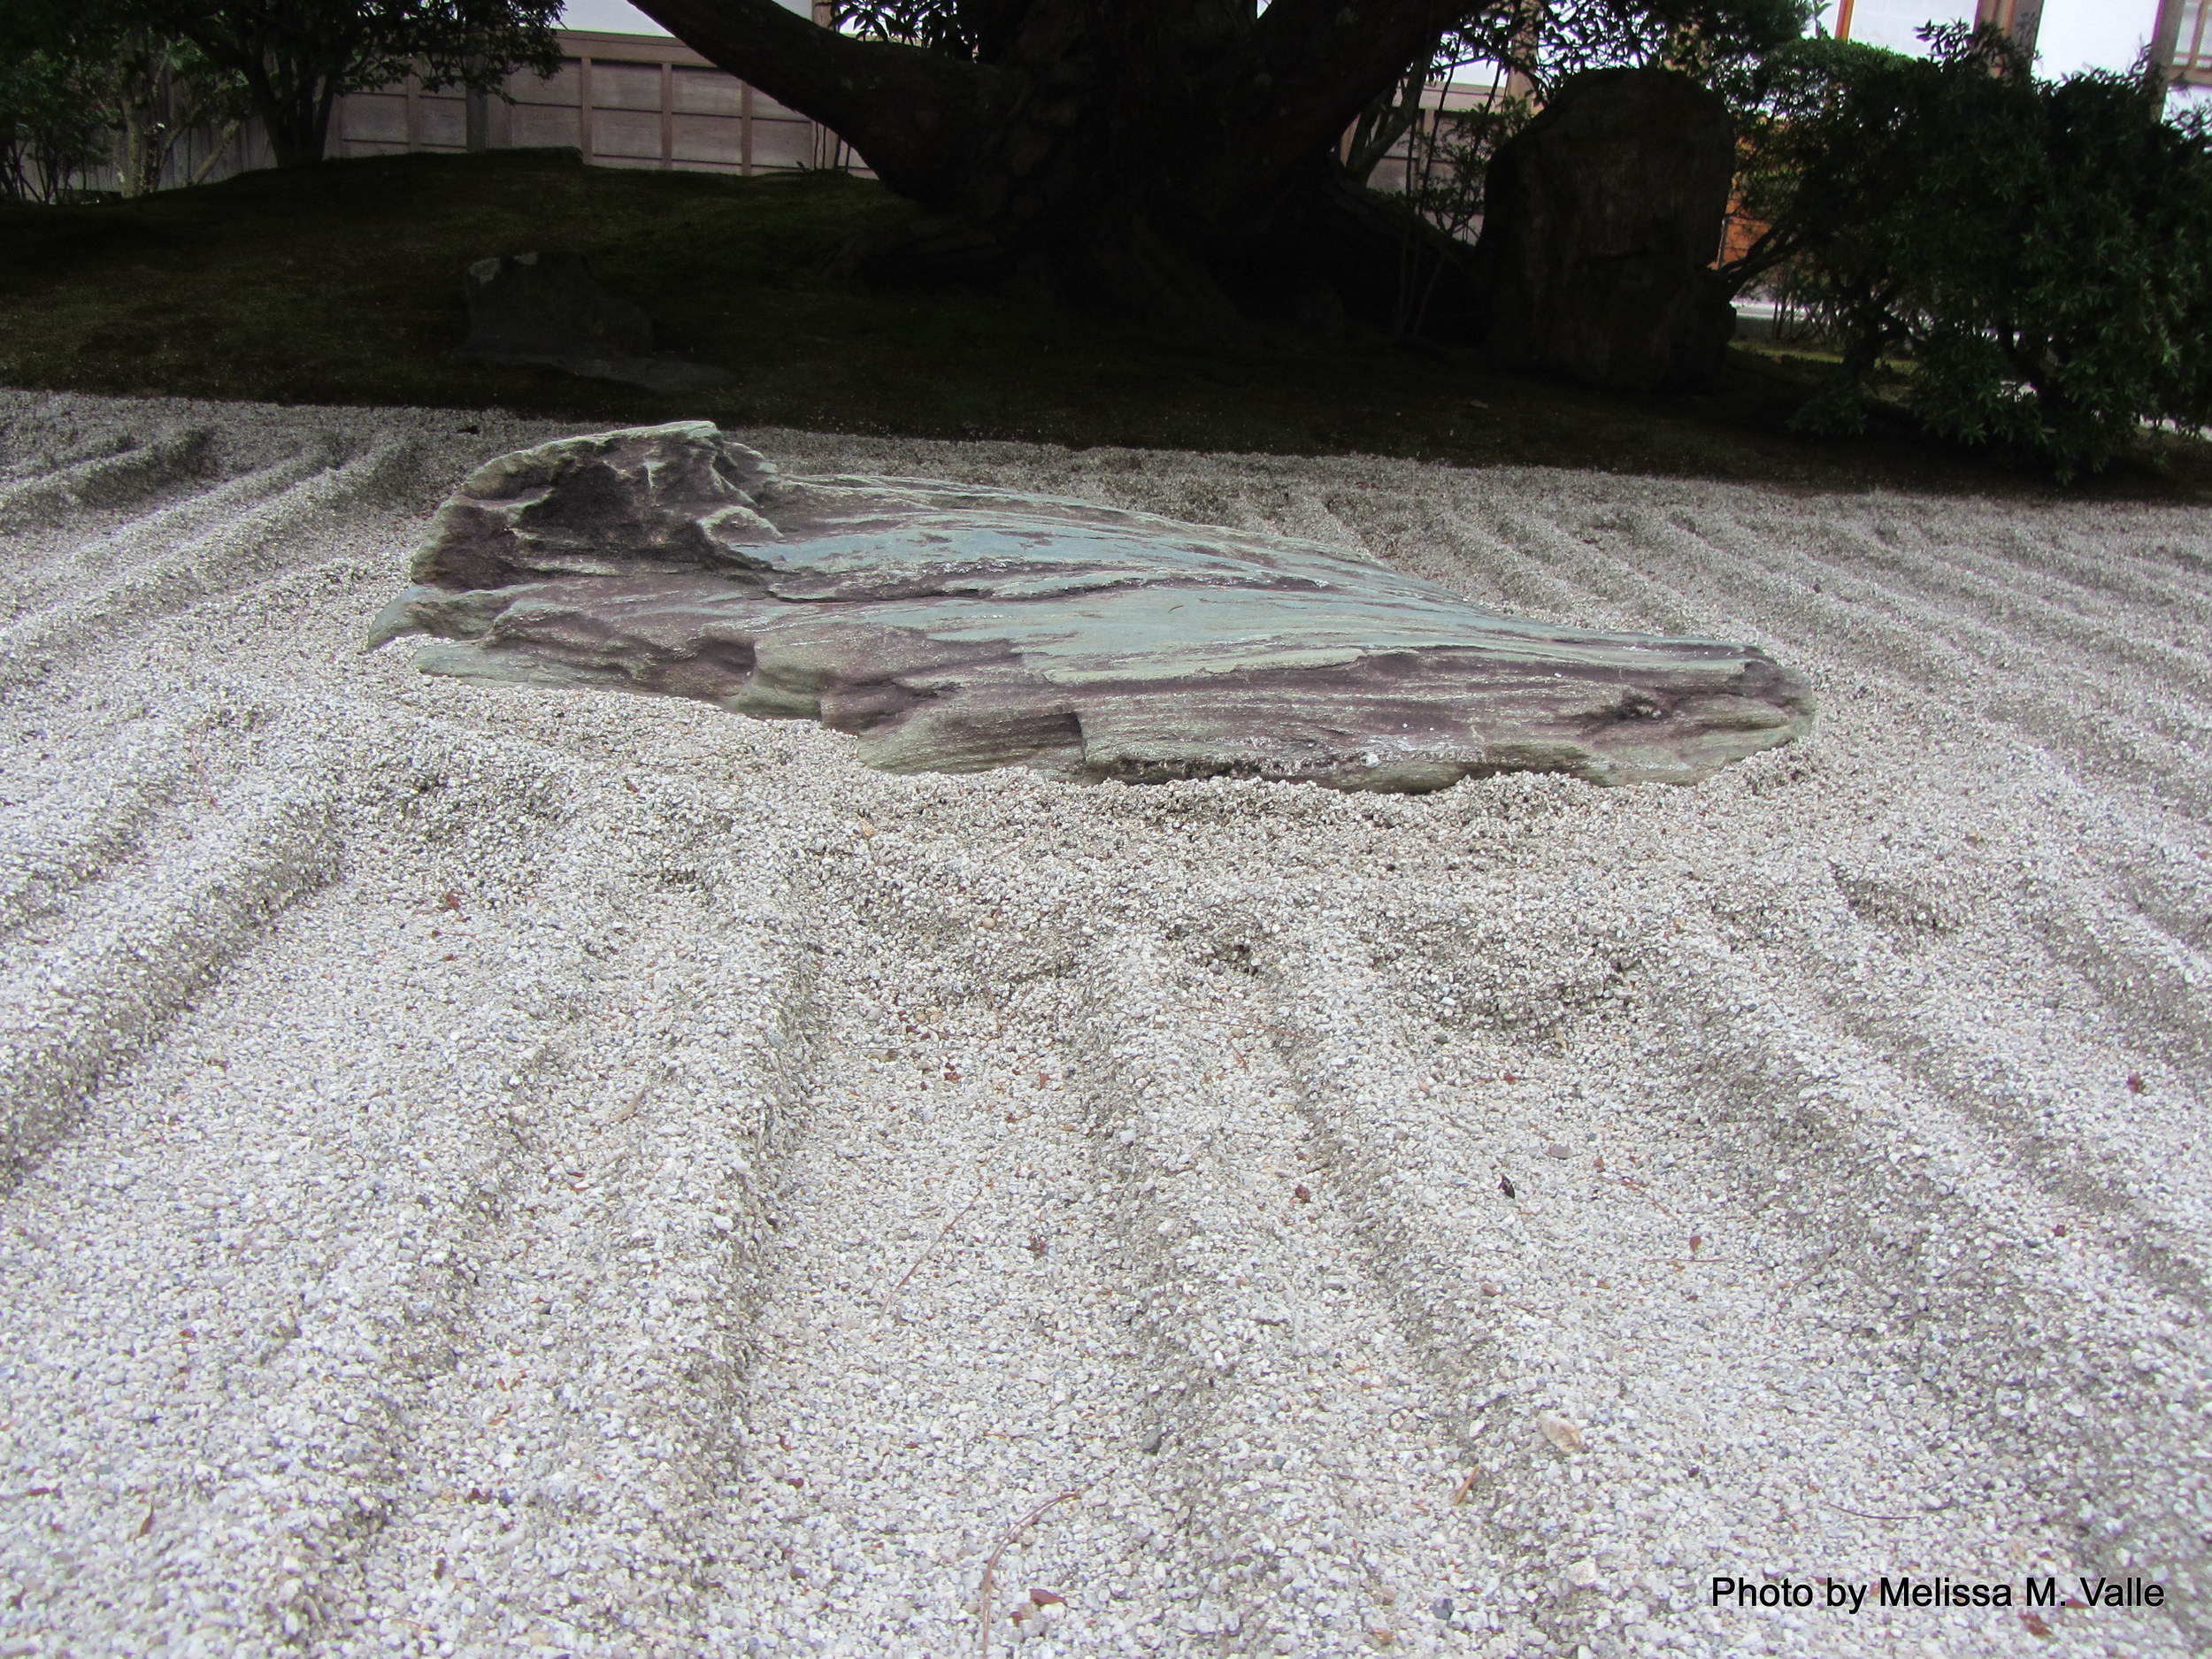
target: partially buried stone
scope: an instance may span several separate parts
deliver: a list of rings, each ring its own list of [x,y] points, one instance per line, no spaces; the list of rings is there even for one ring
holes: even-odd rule
[[[664,394],[701,391],[726,384],[733,378],[726,371],[709,365],[651,357],[652,334],[650,321],[641,309],[602,290],[580,252],[550,250],[475,261],[466,271],[465,285],[472,326],[459,356],[503,362],[544,365],[580,375],[639,385]]]
[[[641,310],[601,290],[583,254],[565,250],[546,250],[476,261],[466,271],[465,287],[472,326],[463,350],[469,355],[641,356],[652,350],[650,322]]]
[[[1814,703],[1801,678],[1751,647],[1694,639],[1591,632],[1514,617],[1473,605],[1442,588],[1313,542],[1172,521],[1081,502],[927,480],[855,476],[787,477],[703,420],[571,438],[488,462],[441,510],[412,565],[412,582],[372,625],[372,647],[413,632],[438,637],[417,659],[426,672],[543,686],[595,687],[699,698],[742,715],[809,718],[857,737],[863,761],[890,771],[967,771],[1023,764],[1082,779],[1150,782],[1218,774],[1304,780],[1347,789],[1424,792],[1502,770],[1562,771],[1596,783],[1687,782],[1808,731]]]

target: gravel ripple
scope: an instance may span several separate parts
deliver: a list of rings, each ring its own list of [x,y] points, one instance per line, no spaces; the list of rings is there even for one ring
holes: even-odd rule
[[[0,1655],[773,1654],[2193,1655],[2212,1647],[2206,1078],[2212,1075],[2212,535],[2189,509],[1797,492],[1573,472],[740,434],[787,467],[930,474],[1325,540],[1493,603],[1578,626],[1743,637],[1807,672],[1823,703],[1815,736],[1686,790],[1504,777],[1413,800],[1237,782],[1079,788],[1021,772],[897,778],[859,768],[846,738],[670,702],[428,680],[357,645],[437,500],[476,462],[557,431],[492,413],[265,408],[0,392]],[[1901,1578],[2154,1580],[2163,1607],[1828,1609],[1826,1590]],[[1809,1608],[1712,1606],[1715,1577],[1810,1587]]]

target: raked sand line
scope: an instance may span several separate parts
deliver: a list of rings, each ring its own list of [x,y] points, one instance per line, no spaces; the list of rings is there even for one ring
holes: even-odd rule
[[[1787,492],[1586,474],[740,434],[792,472],[932,475],[1318,540],[1498,606],[1575,626],[1741,637],[1806,670],[1824,710],[1812,738],[1686,790],[1518,778],[1390,801],[1248,782],[1087,789],[1023,773],[904,779],[865,771],[839,736],[651,700],[431,681],[357,646],[437,500],[479,460],[552,435],[549,424],[439,411],[301,411],[0,394],[1,626],[20,644],[0,689],[0,1107],[15,1162],[0,1204],[0,1653],[1206,1654],[2193,1654],[2207,1644],[2207,1050],[2212,1048],[2212,838],[2204,828],[2212,540],[2189,511]],[[2012,1609],[1714,1609],[1711,1579],[2008,1582],[2083,1574],[2163,1584],[2163,1608]]]

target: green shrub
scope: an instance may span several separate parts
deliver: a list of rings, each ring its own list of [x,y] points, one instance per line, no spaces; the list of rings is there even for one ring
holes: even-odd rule
[[[2062,480],[2106,466],[2149,420],[2200,428],[2212,415],[2212,133],[2200,111],[2166,116],[2158,86],[2102,72],[2040,81],[2001,35],[1952,27],[1932,30],[1927,60],[1823,40],[1786,50],[1758,71],[1740,179],[1743,211],[1768,230],[1726,273],[1738,284],[1778,271],[1843,352],[1841,372],[1797,417],[1801,429],[1841,433],[1863,429],[1869,381],[1886,357],[1907,357],[1907,403],[1931,431],[1966,442],[2014,444],[2043,457]]]
[[[31,51],[22,55],[0,57],[0,196],[20,201],[51,202],[65,198],[84,173],[104,160],[108,142],[105,127],[80,65],[61,55]]]

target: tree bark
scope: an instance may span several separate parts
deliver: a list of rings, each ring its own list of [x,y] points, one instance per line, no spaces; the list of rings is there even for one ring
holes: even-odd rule
[[[837,269],[860,277],[919,276],[1002,285],[1091,303],[1217,337],[1240,332],[1239,311],[1263,310],[1298,282],[1327,281],[1356,317],[1386,325],[1394,320],[1397,270],[1409,246],[1456,273],[1439,317],[1461,318],[1475,304],[1463,252],[1354,186],[1335,157],[1340,139],[1364,106],[1392,87],[1462,9],[1447,0],[1276,0],[1263,15],[1248,0],[997,0],[976,9],[976,60],[906,45],[856,40],[809,23],[772,0],[641,0],[641,9],[718,65],[839,133],[892,189],[932,211],[921,223],[847,250]]]
[[[239,38],[209,27],[185,27],[179,31],[211,60],[237,74],[248,106],[262,123],[278,168],[314,165],[322,160],[335,100],[337,81],[354,44],[348,40],[319,55],[324,61],[312,61],[288,42],[267,41],[257,34]]]
[[[854,147],[890,188],[927,205],[937,205],[952,193],[982,134],[1009,111],[1018,88],[1005,73],[915,47],[850,39],[808,21],[773,0],[648,0],[641,9],[706,58],[774,98],[831,128]]]

